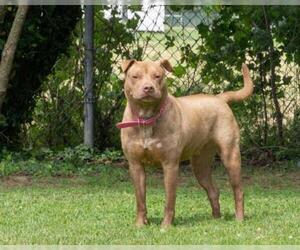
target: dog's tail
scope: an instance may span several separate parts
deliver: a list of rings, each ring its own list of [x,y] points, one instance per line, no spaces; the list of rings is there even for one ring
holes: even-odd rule
[[[242,101],[251,96],[252,95],[254,86],[251,78],[249,70],[246,64],[243,64],[242,66],[242,70],[244,82],[244,87],[241,89],[237,91],[230,91],[218,94],[217,96],[221,98],[226,102],[228,103],[233,102],[237,102]]]

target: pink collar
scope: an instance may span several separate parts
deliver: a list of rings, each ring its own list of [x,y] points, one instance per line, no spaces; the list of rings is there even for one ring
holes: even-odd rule
[[[148,126],[155,124],[155,123],[161,116],[163,112],[164,112],[167,105],[167,97],[165,101],[163,104],[162,104],[158,113],[150,118],[146,119],[139,117],[137,119],[129,121],[121,122],[116,124],[117,128],[122,129],[122,128],[135,127],[143,125]]]

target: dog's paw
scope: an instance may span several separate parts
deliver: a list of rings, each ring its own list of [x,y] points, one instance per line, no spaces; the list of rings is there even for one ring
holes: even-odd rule
[[[138,218],[135,223],[135,225],[137,228],[141,228],[146,225],[148,224],[148,222],[147,218]]]
[[[213,210],[212,215],[214,219],[218,219],[221,218],[221,213],[218,211],[214,211]]]
[[[162,229],[160,230],[165,230],[169,229],[172,225],[172,220],[163,220],[163,223],[162,221],[160,228]]]
[[[236,213],[235,216],[237,221],[242,222],[244,219],[244,213],[240,212],[241,213]]]

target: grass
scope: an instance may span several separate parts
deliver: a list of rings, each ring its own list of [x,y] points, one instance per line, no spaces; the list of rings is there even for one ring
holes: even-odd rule
[[[80,176],[67,178],[15,176],[2,178],[0,189],[0,244],[172,244],[300,244],[299,229],[300,202],[299,198],[300,170],[295,168],[289,172],[282,169],[244,169],[245,200],[246,218],[244,222],[236,222],[233,215],[234,207],[232,195],[227,178],[222,168],[216,169],[216,180],[221,190],[221,204],[222,218],[217,220],[212,219],[208,202],[205,193],[200,189],[189,171],[182,171],[180,187],[178,189],[175,225],[163,233],[160,229],[160,224],[163,214],[164,193],[162,183],[162,174],[149,170],[147,196],[150,225],[138,230],[133,225],[135,213],[135,201],[132,186],[126,169],[109,166],[104,166],[98,176]]]
[[[140,46],[144,47],[147,43],[146,49],[144,54],[146,55],[146,59],[154,60],[158,60],[162,58],[169,59],[172,65],[177,65],[181,57],[181,52],[180,48],[185,46],[189,44],[194,52],[197,52],[197,47],[201,44],[201,40],[198,31],[194,28],[181,27],[177,26],[178,27],[173,27],[169,29],[165,30],[165,33],[159,32],[138,32],[137,35]],[[174,44],[166,49],[166,44],[168,41],[166,34],[170,37],[174,39]]]

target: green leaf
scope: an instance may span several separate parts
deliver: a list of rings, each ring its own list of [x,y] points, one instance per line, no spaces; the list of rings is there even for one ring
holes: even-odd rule
[[[180,78],[181,77],[186,74],[186,68],[181,65],[178,65],[174,67],[173,70],[173,74],[178,77]]]

